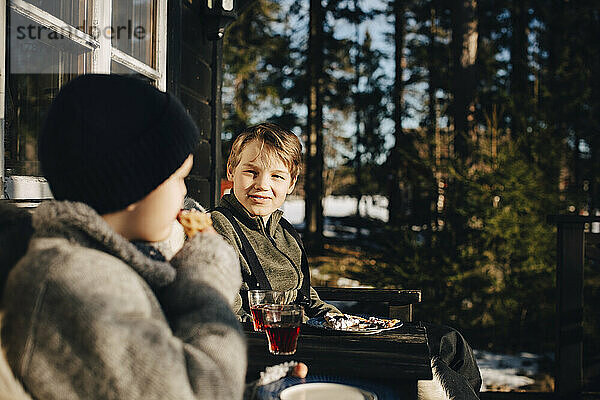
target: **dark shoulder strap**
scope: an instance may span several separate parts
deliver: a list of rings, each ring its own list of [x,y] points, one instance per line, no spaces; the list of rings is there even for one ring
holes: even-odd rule
[[[310,274],[308,261],[307,254],[300,236],[296,230],[289,221],[282,217],[279,222],[283,229],[292,235],[297,242],[301,250],[302,255],[301,264],[301,271],[303,275],[303,280],[301,285],[300,292],[305,298],[300,302],[310,304]]]
[[[213,210],[218,211],[226,217],[232,225],[242,244],[242,255],[249,266],[252,274],[244,276],[244,280],[250,289],[263,289],[270,290],[271,286],[261,265],[255,252],[234,216],[230,210],[224,207],[217,207]]]

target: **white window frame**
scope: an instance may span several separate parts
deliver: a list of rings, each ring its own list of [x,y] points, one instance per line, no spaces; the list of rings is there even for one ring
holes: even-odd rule
[[[0,184],[2,185],[0,188],[0,200],[5,197],[4,181],[5,183],[5,149],[4,145],[5,141],[5,92],[6,70],[5,61],[6,57],[5,53],[6,43],[6,14],[7,8],[4,0],[0,0],[0,5]]]
[[[38,199],[49,198],[49,191],[47,183],[44,179],[28,179],[36,177],[16,176],[5,177],[5,164],[4,153],[5,133],[4,129],[5,113],[6,61],[6,14],[9,9],[22,15],[41,25],[53,30],[67,38],[92,51],[92,57],[90,73],[110,73],[111,61],[116,62],[151,79],[159,90],[166,91],[167,53],[167,0],[157,0],[156,31],[155,68],[114,47],[110,38],[103,35],[95,38],[45,11],[24,0],[0,0],[0,181],[2,185],[0,193],[0,199],[8,198],[17,200]],[[92,27],[109,27],[112,23],[112,0],[93,0]]]

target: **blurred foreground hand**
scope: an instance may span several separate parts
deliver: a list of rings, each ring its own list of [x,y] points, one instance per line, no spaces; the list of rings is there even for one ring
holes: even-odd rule
[[[260,378],[258,382],[258,386],[268,384],[287,376],[291,376],[299,378],[305,378],[308,371],[308,367],[303,363],[294,361],[290,361],[284,363],[273,366],[267,367],[264,372],[260,372]]]

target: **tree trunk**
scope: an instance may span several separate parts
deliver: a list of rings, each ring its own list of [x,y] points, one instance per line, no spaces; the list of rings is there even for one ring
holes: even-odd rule
[[[475,63],[477,54],[478,24],[476,14],[477,0],[454,0],[451,18],[452,22],[452,40],[453,98],[452,111],[454,126],[454,149],[456,158],[464,160],[469,156],[468,139],[472,134],[473,127],[474,95],[476,86]]]
[[[440,145],[438,137],[437,112],[437,102],[436,95],[437,87],[436,64],[436,53],[435,49],[436,31],[436,10],[433,4],[430,13],[430,21],[428,53],[428,130],[429,142],[434,144],[431,147],[430,156],[432,160],[435,160],[435,165],[436,173],[439,169],[441,160]]]
[[[428,143],[430,147],[429,155],[431,164],[433,165],[433,182],[430,182],[429,189],[429,195],[430,227],[438,225],[443,209],[443,201],[444,195],[442,183],[441,158],[441,137],[438,123],[437,100],[436,94],[439,84],[436,65],[437,57],[436,47],[437,25],[437,9],[436,4],[432,1],[430,12],[430,23],[427,65],[428,71]],[[426,245],[431,246],[431,240],[432,230],[428,229],[426,233]]]
[[[323,84],[323,36],[324,13],[320,0],[310,0],[310,14],[307,63],[308,67],[308,86],[307,103],[308,107],[307,122],[306,167],[305,192],[305,238],[307,246],[317,250],[321,249],[323,244],[323,208],[322,204],[323,190],[323,168],[324,164],[323,153],[323,139],[322,134],[323,120],[321,88]]]
[[[355,132],[356,138],[355,161],[355,191],[357,203],[355,215],[360,218],[360,203],[362,195],[361,164],[361,144],[362,144],[360,127],[361,123],[361,113],[359,101],[360,97],[360,91],[359,87],[360,77],[360,62],[361,64],[360,46],[359,23],[357,22],[355,26],[355,35],[356,35],[354,64],[355,70],[355,91],[354,95],[355,117]],[[354,9],[357,10],[357,1],[355,0],[354,3]]]
[[[548,68],[546,82],[549,92],[553,95],[548,97],[545,104],[546,118],[549,122],[549,128],[545,140],[560,149],[561,158],[558,163],[550,157],[539,160],[543,163],[543,170],[549,181],[558,181],[558,193],[562,196],[567,188],[564,184],[569,173],[566,154],[569,148],[567,142],[567,122],[569,118],[564,112],[564,103],[568,101],[564,95],[564,78],[565,64],[568,59],[568,48],[569,44],[567,30],[569,15],[566,11],[568,0],[553,0],[550,7],[553,12],[548,13]]]
[[[518,150],[527,157],[527,159],[532,160],[531,145],[527,128],[527,116],[530,110],[529,104],[528,81],[528,64],[527,60],[528,54],[528,19],[529,0],[512,0],[511,17],[512,35],[510,45],[512,73],[510,79],[511,94],[513,101],[513,109],[511,115],[511,137],[516,141]]]
[[[405,21],[405,12],[406,4],[404,0],[396,0],[394,3],[395,29],[395,81],[393,93],[395,129],[395,142],[390,154],[390,187],[388,207],[389,219],[390,223],[395,224],[400,223],[403,214],[402,203],[402,192],[401,149],[404,144],[404,137],[402,124],[403,106],[403,95],[404,89],[403,80],[404,60],[403,51],[405,43],[406,26]]]

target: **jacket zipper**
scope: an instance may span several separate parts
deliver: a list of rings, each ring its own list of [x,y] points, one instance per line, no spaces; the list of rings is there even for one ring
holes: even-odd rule
[[[270,241],[275,248],[289,261],[297,275],[297,287],[300,288],[302,280],[300,274],[299,268],[297,268],[295,264],[288,255],[284,253],[281,249],[278,248],[275,241],[267,231],[265,225],[264,227],[263,222],[264,221],[260,220],[260,224],[262,232]],[[275,230],[276,232],[276,227]]]

